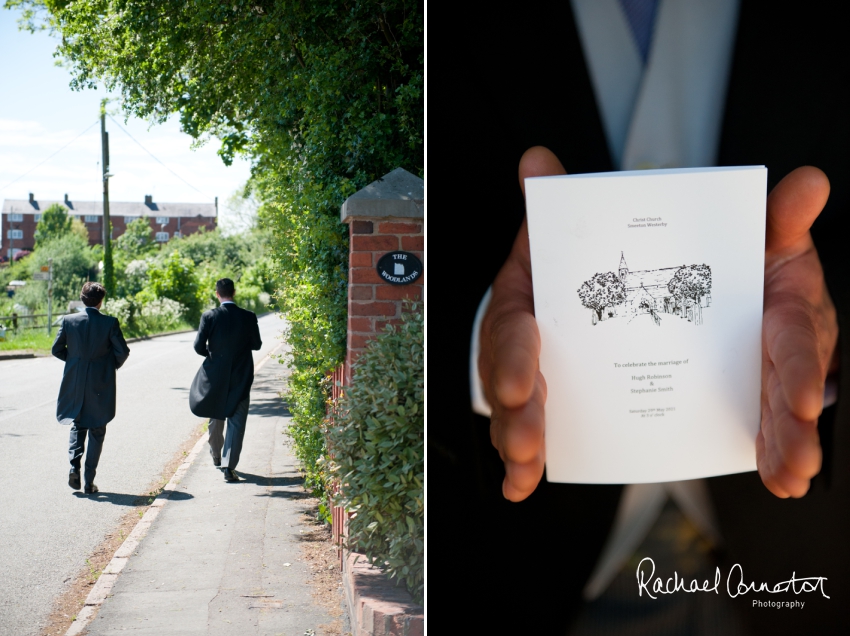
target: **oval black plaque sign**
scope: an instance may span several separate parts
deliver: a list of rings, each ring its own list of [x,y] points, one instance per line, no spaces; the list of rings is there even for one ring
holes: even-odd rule
[[[409,252],[399,251],[395,251],[386,254],[379,259],[376,269],[381,279],[391,284],[398,285],[405,285],[410,284],[416,280],[422,275],[423,269],[423,265],[419,258]]]

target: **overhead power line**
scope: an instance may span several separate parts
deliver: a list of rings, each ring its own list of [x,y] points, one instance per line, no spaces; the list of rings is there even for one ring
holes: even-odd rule
[[[0,192],[24,177],[28,175],[54,157],[76,141],[86,133],[93,127],[99,123],[99,119],[98,119],[64,146],[55,152],[35,166],[26,172],[20,175],[0,188]]]
[[[187,181],[175,172],[146,148],[125,129],[110,115],[108,115],[115,125],[120,129],[141,148],[154,159],[181,181],[208,199],[213,199],[215,198],[203,192]]]

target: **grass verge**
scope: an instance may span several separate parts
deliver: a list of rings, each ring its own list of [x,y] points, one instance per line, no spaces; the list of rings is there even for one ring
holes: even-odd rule
[[[0,351],[30,351],[34,353],[49,354],[59,326],[53,328],[51,336],[47,336],[46,329],[34,329],[20,330],[16,333],[10,330],[6,331],[6,339],[0,342]],[[147,332],[125,331],[123,334],[126,339],[155,336],[159,334],[192,329],[196,327],[184,322],[175,326],[162,330]]]

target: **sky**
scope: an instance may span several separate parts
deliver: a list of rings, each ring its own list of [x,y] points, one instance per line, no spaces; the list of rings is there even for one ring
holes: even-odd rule
[[[101,99],[108,96],[105,89],[74,91],[69,88],[71,73],[55,64],[56,39],[44,31],[34,34],[18,30],[18,12],[0,8],[0,199],[27,199],[31,191],[37,200],[62,200],[67,193],[71,200],[102,200],[101,151],[99,112]],[[239,159],[227,168],[217,154],[220,143],[214,139],[198,149],[192,149],[192,138],[180,131],[179,121],[175,116],[163,124],[153,124],[134,118],[126,120],[116,99],[107,107],[116,121],[150,153],[144,150],[107,117],[106,125],[110,146],[110,201],[143,201],[148,194],[160,202],[212,202],[218,195],[221,226],[239,227],[241,211],[229,209],[228,200],[249,178],[249,162]]]

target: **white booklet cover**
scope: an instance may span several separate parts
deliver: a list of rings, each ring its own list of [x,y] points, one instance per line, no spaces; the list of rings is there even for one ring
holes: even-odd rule
[[[548,481],[577,483],[647,483],[691,479],[756,470],[755,441],[760,423],[761,331],[762,327],[767,170],[759,167],[660,170],[531,178],[525,182],[535,308],[542,344],[540,366],[548,386],[545,439]]]

